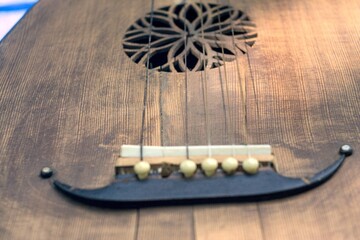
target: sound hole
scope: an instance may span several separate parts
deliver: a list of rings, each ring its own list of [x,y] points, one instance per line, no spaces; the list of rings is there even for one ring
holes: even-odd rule
[[[161,8],[154,11],[139,19],[127,29],[123,39],[123,45],[125,53],[136,63],[146,65],[149,57],[149,68],[167,72],[203,71],[206,68],[215,68],[221,66],[226,62],[234,61],[237,55],[246,53],[247,49],[246,45],[252,47],[258,34],[255,31],[255,24],[253,24],[245,13],[230,6],[202,3],[186,3]]]

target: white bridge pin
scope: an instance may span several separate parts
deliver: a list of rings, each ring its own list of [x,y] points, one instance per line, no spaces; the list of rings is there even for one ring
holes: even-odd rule
[[[186,177],[184,178],[189,178],[193,176],[195,173],[197,169],[196,163],[190,160],[184,160],[180,165],[180,172]]]
[[[233,157],[228,157],[222,162],[221,166],[225,173],[226,172],[228,174],[233,174],[238,169],[239,165],[239,163],[237,159]]]
[[[259,161],[256,158],[250,157],[243,162],[242,166],[244,171],[249,174],[255,174],[257,173],[260,166],[260,165]]]
[[[201,167],[205,174],[205,175],[209,177],[215,174],[216,170],[217,170],[218,164],[217,160],[213,158],[207,158],[201,163]]]
[[[143,180],[147,178],[150,172],[151,168],[151,167],[149,163],[144,161],[141,161],[134,165],[134,171],[137,176],[139,180]]]

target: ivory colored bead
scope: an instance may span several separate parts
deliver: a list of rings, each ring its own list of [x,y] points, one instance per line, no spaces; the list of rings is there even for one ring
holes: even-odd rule
[[[250,174],[254,174],[257,173],[258,170],[260,165],[259,161],[255,158],[249,157],[251,158],[248,158],[243,162],[242,167],[246,173]]]
[[[195,173],[197,169],[196,163],[190,160],[184,160],[180,165],[180,172],[187,178],[188,178],[192,177]]]
[[[146,179],[148,176],[151,168],[149,163],[144,161],[141,161],[134,165],[134,171],[137,176],[140,180]]]
[[[224,171],[228,174],[233,174],[238,168],[239,164],[238,160],[232,157],[230,157],[226,158],[222,163],[221,166]]]
[[[201,167],[204,172],[206,176],[210,176],[214,175],[217,169],[218,165],[218,163],[216,159],[212,158],[207,158],[201,163]]]

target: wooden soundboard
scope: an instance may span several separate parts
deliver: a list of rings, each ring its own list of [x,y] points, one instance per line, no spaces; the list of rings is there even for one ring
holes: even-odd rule
[[[242,239],[358,239],[360,226],[360,154],[360,24],[360,4],[358,0],[276,0],[272,1],[258,0],[230,1],[231,6],[246,12],[256,26],[257,38],[246,54],[226,63],[227,74],[232,102],[229,106],[236,144],[243,143],[243,108],[237,68],[246,81],[247,91],[247,120],[248,144],[270,144],[276,157],[278,172],[285,176],[294,177],[310,176],[333,163],[338,157],[338,150],[341,145],[350,144],[355,152],[343,165],[340,171],[324,185],[304,194],[274,201],[143,208],[137,209],[107,209],[80,204],[55,191],[50,181],[39,178],[39,172],[44,167],[52,167],[57,179],[81,188],[94,188],[106,185],[113,179],[116,160],[123,144],[139,144],[146,72],[144,65],[135,62],[124,52],[123,39],[128,29],[136,20],[150,12],[150,0],[41,0],[0,44],[0,239],[124,239],[191,239],[195,240]],[[184,73],[150,71],[148,102],[146,107],[144,145],[155,146],[173,146],[184,145]],[[199,72],[188,71],[189,133],[190,145],[206,145],[207,141]],[[228,144],[229,137],[224,124],[219,68],[207,69],[210,125],[213,144]],[[155,0],[155,9],[176,4],[173,0]],[[208,1],[212,3],[227,5],[227,1]]]

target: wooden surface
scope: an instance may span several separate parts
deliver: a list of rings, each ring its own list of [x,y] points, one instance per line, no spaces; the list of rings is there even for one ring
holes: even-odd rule
[[[146,68],[133,62],[124,54],[121,42],[127,27],[150,10],[150,0],[41,0],[0,44],[0,234],[2,239],[190,239],[358,239],[360,235],[360,139],[360,4],[358,0],[274,0],[270,1],[258,0],[230,1],[237,8],[244,9],[256,24],[259,36],[249,54],[254,83],[247,70],[249,135],[250,143],[273,145],[280,173],[289,176],[305,176],[316,172],[336,160],[338,148],[345,143],[351,144],[356,152],[333,178],[325,185],[302,195],[277,201],[257,203],[154,208],[134,210],[107,210],[85,206],[68,199],[54,190],[47,181],[38,177],[39,170],[45,165],[57,169],[56,178],[79,187],[93,187],[105,185],[112,179],[116,157],[122,144],[139,144],[142,106]],[[180,73],[166,73],[150,72],[151,80],[145,138],[146,145],[184,145],[183,97],[184,75]],[[203,105],[200,88],[199,73],[189,73],[189,132],[191,145],[206,144]],[[208,70],[210,108],[209,112],[213,144],[228,144],[224,123],[218,69]],[[226,64],[231,89],[230,94],[237,144],[243,143],[244,137],[242,133],[243,115],[235,62]],[[155,8],[174,3],[170,0],[156,0]],[[244,74],[247,65],[246,58],[242,57],[238,61]]]

